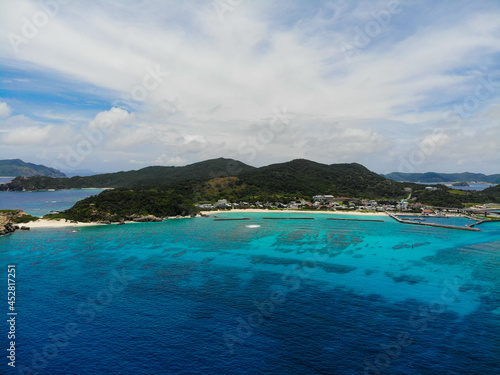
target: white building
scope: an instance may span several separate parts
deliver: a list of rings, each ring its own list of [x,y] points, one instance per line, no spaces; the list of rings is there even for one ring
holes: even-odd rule
[[[215,207],[218,208],[224,208],[231,207],[231,204],[228,203],[226,199],[222,199],[215,203]]]
[[[333,195],[316,195],[314,196],[313,197],[313,201],[323,201],[332,202],[334,199]]]

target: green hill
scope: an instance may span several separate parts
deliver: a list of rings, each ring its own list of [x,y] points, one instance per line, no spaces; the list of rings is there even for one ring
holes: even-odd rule
[[[385,178],[356,163],[326,165],[303,159],[297,159],[289,162],[270,165],[242,173],[238,177],[249,185],[256,186],[259,190],[269,193],[278,193],[293,194],[310,197],[317,194],[331,194],[337,196],[376,198],[402,197],[408,194],[404,192],[404,185]]]
[[[58,217],[81,221],[107,220],[117,221],[139,215],[171,216],[183,213],[191,214],[196,211],[193,204],[205,201],[215,202],[219,199],[227,199],[232,202],[247,201],[252,202],[261,201],[286,202],[300,198],[310,199],[317,194],[329,194],[363,198],[386,199],[399,199],[408,196],[405,187],[412,184],[404,184],[386,179],[355,163],[326,165],[302,159],[258,168],[249,167],[237,162],[226,159],[218,159],[170,170],[178,173],[161,179],[170,183],[153,185],[153,181],[159,181],[158,177],[145,181],[131,189],[120,187],[83,200]],[[147,175],[156,169],[147,168],[136,172]],[[242,167],[240,171],[226,167],[228,162],[237,167]],[[228,171],[237,172],[237,176],[223,177]],[[422,185],[415,185],[415,188],[425,189]]]
[[[18,190],[60,189],[90,187],[112,187],[116,190],[107,191],[76,203],[72,208],[59,215],[68,219],[82,221],[106,220],[117,221],[139,215],[169,216],[196,213],[194,204],[202,202],[215,202],[220,199],[226,199],[231,202],[285,202],[302,198],[310,201],[314,195],[325,194],[354,198],[373,199],[393,202],[410,196],[407,188],[411,188],[412,201],[438,206],[453,207],[462,207],[466,203],[500,202],[500,192],[498,186],[487,189],[483,192],[452,190],[443,185],[436,185],[436,190],[427,190],[424,185],[397,182],[383,177],[356,163],[328,165],[302,159],[256,168],[231,159],[218,158],[180,167],[148,167],[140,170],[105,174],[85,177],[61,178],[53,178],[41,176],[18,178],[7,184],[0,184],[0,189]]]
[[[187,215],[195,214],[198,210],[194,206],[189,200],[171,190],[167,191],[153,189],[145,190],[129,190],[120,189],[116,190],[105,191],[98,195],[87,198],[76,203],[73,207],[61,214],[47,215],[47,217],[57,218],[62,217],[67,219],[85,222],[96,221],[107,221],[116,222],[124,219],[129,220],[134,217],[141,216],[153,215],[160,218],[168,216]]]
[[[9,159],[5,160],[0,160],[0,176],[7,176],[12,177],[23,176],[27,177],[36,176],[63,177],[67,177],[64,173],[56,169],[44,166],[31,163],[27,163],[19,159]]]
[[[123,188],[157,186],[157,185],[168,184],[190,179],[205,180],[222,176],[233,176],[255,168],[240,162],[231,159],[219,158],[179,167],[152,166],[137,170],[122,172],[102,174],[82,177],[78,176],[70,178],[53,178],[41,176],[26,178],[17,178],[6,184],[0,185],[0,190],[17,191],[27,190],[31,191],[51,189],[94,188]]]
[[[496,197],[500,197],[500,184],[498,185],[497,185],[484,189],[481,193],[489,197],[495,198]]]

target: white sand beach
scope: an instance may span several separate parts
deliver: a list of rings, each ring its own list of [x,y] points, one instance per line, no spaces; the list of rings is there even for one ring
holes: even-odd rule
[[[26,226],[32,229],[39,228],[52,228],[77,227],[97,225],[105,225],[105,224],[93,222],[87,223],[72,223],[63,219],[59,220],[54,220],[41,219],[24,224],[18,224],[21,226]]]
[[[304,210],[277,210],[255,209],[233,209],[226,211],[201,211],[205,215],[214,215],[230,213],[279,213],[298,214],[296,215],[305,214],[316,214],[339,215],[346,215],[369,216],[388,216],[383,212],[375,212],[343,211],[334,211]]]

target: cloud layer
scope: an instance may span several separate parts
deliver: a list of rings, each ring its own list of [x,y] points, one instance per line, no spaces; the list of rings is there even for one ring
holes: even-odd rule
[[[3,4],[0,19],[0,33],[5,36],[0,48],[5,73],[1,78],[6,90],[0,99],[0,138],[4,157],[21,157],[46,164],[65,163],[70,149],[76,151],[86,138],[93,150],[79,160],[79,167],[100,170],[130,169],[149,164],[178,165],[221,156],[232,157],[255,166],[302,157],[328,163],[357,161],[380,173],[412,167],[416,171],[473,171],[496,173],[500,150],[492,143],[487,154],[478,145],[498,134],[498,116],[492,116],[499,98],[500,6],[496,1],[388,1],[321,1],[317,2],[257,1],[228,2],[224,9],[213,5],[221,2],[121,1],[94,3],[20,0]],[[98,123],[107,119],[115,125],[94,144],[85,135],[99,130]],[[430,153],[422,149],[438,128],[442,136]],[[286,108],[286,126],[276,130],[276,113]]]

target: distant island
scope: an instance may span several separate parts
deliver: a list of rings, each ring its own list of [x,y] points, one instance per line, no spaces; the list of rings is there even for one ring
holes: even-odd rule
[[[453,183],[457,182],[478,183],[500,184],[500,174],[487,175],[479,173],[471,173],[467,172],[461,173],[438,173],[434,172],[420,173],[411,173],[393,172],[391,173],[381,175],[387,178],[400,182],[430,183]],[[458,187],[463,185],[454,185]]]
[[[451,186],[456,187],[466,187],[470,186],[467,182],[463,181],[461,182],[456,182],[451,184]]]
[[[0,160],[0,176],[13,177],[23,176],[26,177],[39,176],[58,177],[63,178],[67,176],[64,173],[56,169],[48,167],[41,165],[31,163],[27,163],[19,159],[8,159],[6,160]]]

